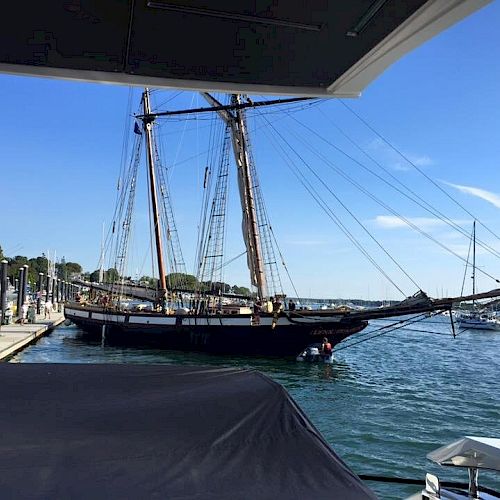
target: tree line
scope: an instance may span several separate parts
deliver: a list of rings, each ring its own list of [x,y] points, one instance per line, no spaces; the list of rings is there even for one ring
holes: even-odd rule
[[[223,282],[211,282],[209,281],[201,282],[193,275],[181,273],[171,273],[166,276],[167,288],[176,290],[196,291],[216,293],[232,294],[250,297],[252,294],[250,290],[246,287],[242,287],[237,285],[233,285]],[[142,277],[144,278],[151,279],[147,277]]]
[[[193,275],[181,273],[171,273],[166,276],[167,285],[168,289],[183,291],[196,291],[216,293],[230,293],[248,297],[252,295],[251,291],[246,287],[220,282],[201,282]],[[47,274],[48,268],[48,260],[45,254],[34,258],[18,255],[11,257],[4,256],[2,248],[0,245],[0,260],[7,259],[8,278],[12,284],[19,275],[19,268],[28,264],[28,282],[34,285],[38,281],[39,273]],[[81,265],[75,262],[66,262],[63,257],[55,266],[57,278],[69,281],[77,276],[91,282],[99,282],[100,273],[98,269],[90,273],[84,272]],[[109,268],[103,272],[103,283],[114,283],[120,279],[118,271],[114,268]],[[139,280],[139,284],[156,288],[158,279],[143,275]],[[123,277],[126,282],[134,282],[130,277]]]

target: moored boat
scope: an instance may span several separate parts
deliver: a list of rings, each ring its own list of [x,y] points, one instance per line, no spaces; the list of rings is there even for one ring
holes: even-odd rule
[[[427,473],[425,480],[425,488],[421,492],[411,496],[406,500],[422,500],[453,499],[457,500],[476,499],[491,500],[500,499],[500,492],[487,488],[479,487],[478,480],[478,471],[482,469],[500,472],[500,438],[467,436],[426,454],[428,459],[440,465],[456,467],[467,468],[469,477],[468,489],[464,489],[457,484],[446,482],[442,483],[436,475]]]
[[[369,323],[365,320],[352,320],[341,313],[335,314],[319,311],[281,312],[278,317],[271,313],[261,313],[258,326],[254,321],[254,314],[173,314],[169,315],[159,312],[141,312],[121,311],[90,305],[68,304],[65,309],[65,316],[90,334],[105,335],[107,340],[122,343],[154,345],[172,349],[191,350],[219,353],[251,355],[271,355],[282,356],[295,355],[307,345],[322,340],[326,335],[334,346],[348,337],[363,330]]]
[[[500,322],[497,318],[492,316],[485,312],[483,313],[475,311],[455,311],[455,318],[459,324],[460,328],[468,330],[470,329],[483,330],[500,330]]]
[[[241,94],[232,94],[228,104],[223,104],[207,93],[202,94],[211,107],[169,112],[151,112],[150,93],[147,88],[142,94],[141,113],[135,116],[132,158],[122,178],[123,188],[118,200],[112,232],[116,241],[115,269],[117,277],[110,285],[97,284],[93,287],[106,291],[104,297],[66,304],[65,316],[90,334],[104,336],[109,340],[123,343],[156,345],[173,349],[256,355],[294,355],[326,337],[333,347],[347,338],[364,330],[369,320],[449,310],[460,298],[432,300],[422,290],[398,303],[375,309],[364,309],[345,307],[323,310],[310,310],[300,307],[284,311],[283,304],[285,297],[277,263],[284,263],[272,230],[251,151],[245,109],[254,106],[263,106],[281,101],[254,102]],[[159,116],[214,112],[219,116],[223,128],[214,134],[220,138],[219,156],[211,159],[213,164],[205,170],[203,200],[199,226],[195,284],[194,288],[187,285],[185,267],[172,208],[168,176],[162,163],[154,125]],[[146,289],[125,282],[126,266],[139,165],[143,145],[146,152],[152,232],[156,257],[157,287]],[[228,303],[224,296],[223,268],[227,263],[224,258],[230,153],[234,154],[241,208],[243,239],[248,268],[252,290],[245,299],[247,306]],[[127,296],[152,302],[151,311],[134,311],[121,306]],[[500,291],[495,290],[482,295],[493,297],[500,295]],[[183,294],[190,297],[188,305],[184,301]]]
[[[454,312],[456,321],[461,329],[470,330],[468,329],[479,330],[500,330],[500,322],[497,317],[491,314],[484,308],[481,308],[473,299],[472,304],[472,308],[469,310],[457,310]],[[472,241],[472,293],[475,294],[476,288],[476,221],[473,222]]]

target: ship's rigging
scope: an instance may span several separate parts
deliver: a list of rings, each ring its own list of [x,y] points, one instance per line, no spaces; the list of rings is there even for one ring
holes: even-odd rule
[[[362,229],[417,290],[421,288],[415,279],[377,238],[337,193],[335,187],[325,181],[322,174],[284,136],[272,119],[272,112],[263,112],[266,106],[295,103],[303,107],[317,104],[318,100],[284,99],[255,102],[245,96],[234,94],[226,105],[210,94],[202,94],[211,106],[164,112],[153,112],[149,103],[149,92],[144,92],[142,113],[135,114],[136,124],[142,123],[141,131],[135,134],[132,161],[122,180],[120,197],[114,224],[117,240],[115,266],[121,279],[126,275],[126,259],[129,247],[140,153],[145,135],[148,156],[150,203],[156,206],[157,217],[151,221],[156,248],[163,246],[165,250],[165,264],[157,257],[156,273],[159,277],[158,298],[166,296],[167,288],[173,292],[188,290],[186,267],[182,251],[170,193],[168,169],[160,157],[161,142],[157,138],[156,121],[162,118],[216,113],[222,120],[218,140],[213,140],[211,148],[220,150],[219,154],[208,156],[212,159],[205,169],[204,191],[195,268],[197,288],[188,291],[221,296],[225,265],[228,261],[225,252],[226,223],[230,173],[230,150],[232,148],[236,162],[243,220],[243,231],[251,283],[255,286],[256,296],[263,299],[284,294],[284,288],[278,269],[277,251],[250,145],[246,115],[246,110],[255,108],[257,117],[263,122],[264,133],[294,174],[320,207],[363,255],[404,297],[409,295],[367,249],[326,197],[331,197]],[[465,228],[403,184],[351,138],[345,135],[361,152],[388,175],[380,174],[301,121],[296,114],[285,108],[283,113],[289,120],[325,143],[392,189],[465,236]],[[364,186],[296,130],[291,130],[290,136],[301,144],[332,171],[388,212],[431,241],[464,262],[465,258],[396,210]],[[495,256],[500,256],[492,245],[478,240],[478,245]],[[498,282],[494,276],[483,269],[477,269],[480,273]],[[167,284],[166,275],[171,279]]]
[[[171,112],[153,112],[151,93],[147,88],[142,94],[141,111],[134,116],[131,160],[120,176],[117,205],[111,231],[116,241],[115,267],[117,271],[113,285],[97,285],[110,293],[112,297],[91,297],[91,302],[66,307],[66,316],[91,332],[102,334],[106,331],[120,339],[135,339],[142,343],[146,336],[153,342],[161,342],[169,348],[204,350],[216,352],[281,355],[295,353],[320,337],[328,336],[334,346],[367,328],[369,320],[398,317],[402,319],[363,334],[346,345],[353,345],[402,328],[438,311],[450,311],[457,301],[500,297],[499,289],[466,297],[431,299],[393,253],[380,240],[338,191],[336,184],[328,181],[315,160],[295,147],[282,131],[283,123],[277,124],[266,106],[285,104],[282,100],[269,101],[265,104],[240,94],[232,94],[226,104],[221,97],[202,94],[211,107]],[[379,308],[356,310],[337,308],[320,311],[295,310],[292,306],[283,311],[284,287],[279,273],[277,255],[289,275],[282,253],[278,247],[264,201],[260,178],[252,152],[247,111],[256,108],[254,115],[264,124],[263,135],[268,137],[293,174],[328,217],[360,252],[405,298],[396,304]],[[202,183],[203,187],[194,276],[187,275],[171,193],[168,163],[163,160],[159,121],[164,117],[191,116],[211,114],[210,143]],[[155,250],[152,266],[158,278],[155,289],[143,291],[143,297],[154,302],[154,309],[146,313],[123,304],[123,297],[139,296],[140,288],[126,279],[138,179],[141,170],[147,170],[149,201],[150,249]],[[226,265],[233,260],[225,257],[231,172],[237,180],[244,245],[249,277],[254,293],[246,302],[224,301]],[[309,136],[292,133],[292,137],[331,171],[396,217],[397,221],[406,223],[463,261],[461,256],[394,210],[387,199],[381,199],[314,146]],[[393,279],[394,268],[410,282],[414,293],[410,294]],[[297,105],[311,107],[318,102],[295,99]],[[378,259],[365,247],[368,240],[379,253]],[[393,271],[386,270],[380,261],[380,256],[393,265]],[[287,109],[284,115],[300,125],[301,121]],[[146,169],[140,169],[142,150],[146,153]],[[345,219],[355,221],[354,229]],[[483,269],[482,274],[496,279]]]

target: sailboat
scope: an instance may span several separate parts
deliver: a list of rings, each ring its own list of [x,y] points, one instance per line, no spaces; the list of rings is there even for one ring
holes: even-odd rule
[[[500,330],[500,321],[485,311],[478,307],[475,300],[473,298],[472,305],[472,310],[467,311],[463,310],[455,311],[455,317],[461,329],[495,330]],[[472,244],[473,248],[472,263],[472,293],[475,294],[476,288],[476,220],[473,221]]]
[[[309,345],[321,342],[325,336],[333,346],[365,329],[370,319],[374,319],[451,310],[454,303],[465,298],[431,299],[422,291],[397,304],[375,309],[354,310],[347,308],[319,310],[284,308],[285,296],[281,289],[271,227],[259,185],[257,171],[251,151],[246,115],[246,108],[300,101],[301,97],[254,102],[243,94],[232,94],[228,104],[224,104],[208,93],[202,94],[210,107],[160,113],[151,111],[150,91],[146,88],[142,94],[141,113],[135,116],[135,140],[128,182],[129,194],[121,197],[123,218],[116,231],[117,246],[116,265],[121,281],[111,285],[93,284],[92,288],[110,295],[105,301],[76,302],[65,305],[65,316],[90,334],[105,336],[107,340],[125,343],[156,345],[171,349],[214,352],[243,355],[280,356],[296,355]],[[161,162],[154,123],[160,115],[195,113],[216,112],[224,127],[222,145],[212,200],[205,199],[205,216],[201,225],[197,258],[198,289],[188,290],[181,280],[167,280],[165,252],[171,264],[171,276],[185,277],[183,259],[178,239],[169,190],[160,166]],[[143,137],[145,141],[151,215],[159,283],[156,289],[146,289],[124,282],[124,263],[127,252],[135,192],[137,172]],[[235,159],[242,216],[242,229],[250,280],[255,290],[255,296],[239,301],[226,297],[217,274],[223,266],[227,182],[231,149]],[[138,311],[123,307],[123,296],[151,301],[151,310]],[[500,295],[499,289],[476,296],[493,297]],[[208,168],[205,172],[204,187],[212,181]]]

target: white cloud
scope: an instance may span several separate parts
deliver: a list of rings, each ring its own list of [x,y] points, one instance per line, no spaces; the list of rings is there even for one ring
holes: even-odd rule
[[[435,163],[434,162],[429,156],[425,155],[420,156],[406,155],[414,165],[423,167],[432,165]]]
[[[406,221],[410,222],[421,229],[431,229],[436,227],[440,227],[446,224],[443,220],[437,218],[427,217],[407,217],[403,218],[396,216],[379,215],[375,217],[374,221],[377,226],[387,229],[412,228]]]
[[[500,195],[477,187],[460,185],[455,184],[444,181],[442,181],[446,184],[464,193],[477,197],[486,201],[494,205],[495,207],[500,208]]]
[[[402,157],[396,150],[391,147],[380,138],[376,138],[368,144],[368,149],[376,152],[378,156],[383,158],[379,161],[394,170],[401,171],[407,171],[413,168],[411,164]],[[425,167],[436,164],[433,159],[429,156],[403,152],[404,156],[417,167]]]

